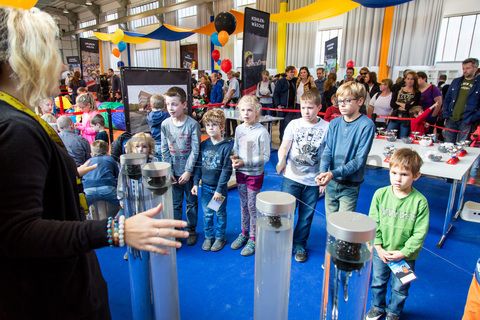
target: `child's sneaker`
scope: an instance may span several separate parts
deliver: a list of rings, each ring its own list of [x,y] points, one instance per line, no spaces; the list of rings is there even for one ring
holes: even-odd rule
[[[203,243],[202,246],[202,250],[206,251],[210,251],[212,247],[212,239],[210,239],[206,238]]]
[[[189,235],[187,239],[187,244],[188,246],[192,246],[196,244],[197,240],[197,235],[195,231],[189,231]]]
[[[385,314],[384,312],[374,307],[372,307],[368,312],[365,319],[368,320],[377,320],[383,317]]]
[[[391,313],[387,313],[386,318],[386,320],[399,320],[400,318],[399,316]]]
[[[216,252],[222,250],[226,243],[226,240],[220,239],[216,239],[211,248],[212,253],[213,252]]]
[[[249,256],[254,254],[255,252],[255,241],[249,239],[247,243],[243,249],[242,248],[241,255],[244,256]]]
[[[236,250],[240,248],[245,245],[246,242],[247,244],[248,238],[249,237],[247,237],[241,233],[232,243],[231,246],[232,249]]]
[[[301,263],[305,262],[308,258],[308,256],[307,251],[303,248],[298,248],[296,251],[295,255],[295,259],[296,261]]]

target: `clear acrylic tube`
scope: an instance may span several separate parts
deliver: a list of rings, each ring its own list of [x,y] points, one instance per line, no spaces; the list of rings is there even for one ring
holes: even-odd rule
[[[128,247],[128,257],[130,281],[132,310],[132,315],[134,320],[148,320],[153,319],[153,304],[151,296],[150,279],[150,264],[149,262],[150,256],[148,252]],[[128,218],[145,211],[145,203],[142,179],[142,173],[141,169],[146,163],[146,156],[143,154],[125,154],[120,156],[122,190],[124,201],[124,214]]]
[[[176,249],[168,246],[169,254],[165,255],[150,253],[151,284],[153,299],[155,318],[157,320],[179,320],[180,316],[178,286],[178,280],[176,262]],[[170,164],[162,162],[153,162],[145,165],[142,170],[144,190],[147,210],[156,207],[161,203],[163,206],[163,211],[155,218],[160,219],[173,219],[173,204],[171,186],[171,168]]]
[[[295,208],[295,198],[287,193],[275,191],[259,192],[256,201],[257,212],[256,233],[255,276],[254,311],[254,319],[258,320],[265,319],[275,319],[277,320],[288,319],[288,309],[290,280],[291,258],[293,235],[293,219]]]
[[[375,222],[367,216],[359,213],[349,212],[333,213],[327,216],[327,240],[324,267],[324,273],[320,320],[337,320],[364,319],[367,300],[370,274],[371,273],[373,242],[375,235]]]

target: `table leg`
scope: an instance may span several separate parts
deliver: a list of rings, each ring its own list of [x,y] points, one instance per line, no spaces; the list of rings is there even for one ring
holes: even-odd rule
[[[467,184],[467,179],[469,175],[468,173],[463,176],[460,189],[459,198],[457,206],[457,210],[455,216],[452,218],[455,220],[457,219],[461,212],[463,207],[464,200],[464,196]]]
[[[437,243],[437,247],[440,248],[442,247],[447,235],[450,231],[452,227],[451,220],[452,222],[452,216],[455,199],[456,198],[457,180],[453,180],[451,185],[448,202],[446,211],[444,224],[440,241]]]

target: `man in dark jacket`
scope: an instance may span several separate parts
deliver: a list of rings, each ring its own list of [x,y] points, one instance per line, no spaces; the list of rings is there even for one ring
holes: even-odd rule
[[[273,102],[275,107],[283,109],[295,109],[296,87],[297,78],[295,78],[295,70],[296,70],[294,66],[288,66],[285,71],[285,76],[277,81],[275,85],[275,89],[273,95]],[[300,112],[278,112],[279,117],[284,117],[284,120],[281,120],[279,130],[280,137],[280,141],[282,141],[284,131],[289,122],[292,120],[300,117]]]
[[[448,90],[443,107],[443,117],[445,120],[445,128],[453,130],[458,130],[459,132],[444,130],[443,132],[446,142],[457,142],[467,140],[473,124],[480,119],[480,76],[475,76],[479,63],[478,59],[472,58],[468,58],[462,62],[463,76],[453,80]]]
[[[210,77],[211,78],[212,88],[210,94],[210,103],[222,103],[223,99],[223,82],[219,81],[218,77],[219,73],[213,72]]]

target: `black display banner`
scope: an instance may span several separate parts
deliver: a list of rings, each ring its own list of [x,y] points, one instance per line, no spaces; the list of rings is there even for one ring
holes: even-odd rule
[[[266,69],[266,64],[268,41],[270,15],[269,13],[256,10],[247,7],[245,8],[244,21],[243,46],[242,82],[243,86],[242,95],[255,93],[257,83],[261,81],[261,72]]]
[[[337,67],[338,45],[338,37],[335,37],[325,42],[325,68],[329,74],[331,71],[336,73]]]
[[[193,56],[192,55],[190,52],[185,51],[183,54],[182,61],[182,67],[188,69],[192,69]]]
[[[124,107],[126,130],[133,134],[140,132],[149,132],[150,129],[147,123],[146,117],[149,111],[149,103],[150,97],[154,94],[163,94],[171,87],[176,86],[185,90],[187,97],[188,114],[191,114],[192,99],[190,91],[191,85],[191,71],[187,69],[151,68],[145,68],[123,67],[121,71],[122,88]]]
[[[96,75],[99,73],[96,71],[100,70],[100,62],[99,45],[99,41],[97,40],[82,38],[80,38],[80,47],[81,69],[83,78],[86,82],[88,87],[94,87],[96,83]]]
[[[72,76],[74,71],[79,71],[81,72],[81,65],[80,58],[77,56],[67,56],[66,59],[67,63],[69,67],[69,70],[71,73]]]

